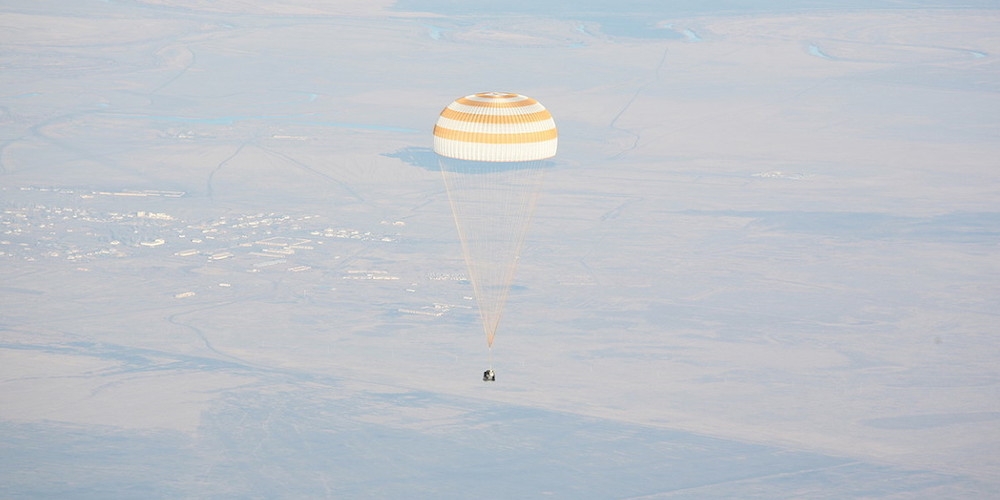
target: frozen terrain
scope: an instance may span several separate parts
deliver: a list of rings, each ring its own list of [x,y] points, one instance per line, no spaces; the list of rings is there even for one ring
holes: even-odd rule
[[[10,0],[0,5],[0,490],[5,498],[537,498],[984,498],[1000,490],[1000,61],[1000,11],[993,2],[762,1],[752,10],[730,1],[628,2],[505,2],[472,9],[456,1]],[[488,356],[430,135],[440,109],[460,95],[493,89],[534,96],[552,112],[560,131],[559,164],[548,172],[493,353],[498,382],[481,382]]]

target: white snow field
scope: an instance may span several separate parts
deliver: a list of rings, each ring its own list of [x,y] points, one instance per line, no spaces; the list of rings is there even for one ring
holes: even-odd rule
[[[482,2],[407,1],[9,0],[0,5],[0,492],[7,498],[987,498],[1000,489],[1000,33],[996,2],[775,1],[750,9],[720,0],[664,2]],[[523,93],[546,105],[559,127],[559,155],[546,177],[493,351],[497,382],[482,383],[489,356],[430,135],[440,110],[458,96],[491,90]]]

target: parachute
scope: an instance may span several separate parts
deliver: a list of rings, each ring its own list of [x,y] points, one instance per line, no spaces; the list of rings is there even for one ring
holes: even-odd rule
[[[441,113],[434,128],[434,148],[445,183],[491,356],[493,343],[512,284],[519,257],[534,210],[544,170],[551,165],[557,149],[557,129],[549,111],[534,99],[514,93],[486,92],[462,97],[449,104]]]

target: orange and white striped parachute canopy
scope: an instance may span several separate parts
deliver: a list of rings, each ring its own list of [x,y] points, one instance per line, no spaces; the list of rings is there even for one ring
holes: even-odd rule
[[[536,100],[519,94],[502,92],[483,92],[459,98],[446,107],[441,113],[434,128],[434,151],[441,156],[463,160],[494,162],[516,162],[541,160],[555,156],[557,148],[557,129],[549,111]]]

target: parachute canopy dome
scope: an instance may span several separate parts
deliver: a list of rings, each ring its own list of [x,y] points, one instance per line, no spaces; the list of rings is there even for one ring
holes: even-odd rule
[[[441,156],[463,160],[487,162],[517,162],[541,160],[555,156],[557,147],[557,129],[549,111],[536,100],[519,94],[502,92],[482,92],[457,99],[442,111],[434,128],[434,151]]]

